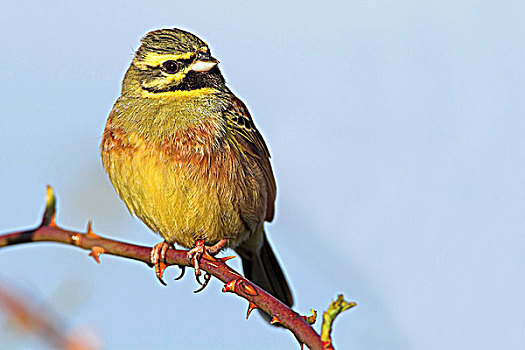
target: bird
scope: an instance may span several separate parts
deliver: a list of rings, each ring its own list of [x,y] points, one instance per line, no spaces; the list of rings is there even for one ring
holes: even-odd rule
[[[275,212],[276,184],[270,160],[270,153],[245,104],[228,88],[218,65],[219,61],[211,55],[209,45],[195,35],[181,28],[153,30],[144,36],[124,76],[121,93],[109,114],[100,145],[103,166],[118,195],[132,214],[142,220],[146,226],[162,237],[163,241],[151,249],[151,263],[155,266],[157,277],[162,281],[166,251],[176,244],[188,249],[198,271],[198,260],[208,253],[213,255],[226,248],[232,248],[241,258],[244,276],[289,306],[293,306],[293,296],[285,275],[266,236],[264,224],[273,220]]]

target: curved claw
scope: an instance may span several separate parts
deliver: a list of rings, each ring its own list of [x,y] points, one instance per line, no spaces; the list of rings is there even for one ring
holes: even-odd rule
[[[198,283],[198,284],[202,286],[203,284],[200,279],[200,275],[196,275],[196,280]]]
[[[179,280],[183,277],[185,273],[185,268],[187,267],[183,266],[178,266],[181,271],[179,276],[174,279],[175,280]]]
[[[165,270],[167,266],[166,264],[162,262],[159,262],[155,264],[155,266],[156,276],[162,285],[166,286],[168,285],[164,282],[163,277],[164,270]]]
[[[157,277],[159,281],[162,285],[167,286],[167,285],[163,279],[157,275]]]
[[[156,275],[161,284],[167,286],[163,279],[163,275],[164,271],[168,265],[166,263],[166,251],[172,246],[166,242],[162,242],[155,245],[151,250],[150,257],[150,261],[152,265],[153,265],[155,269]]]
[[[204,276],[204,284],[198,289],[194,291],[194,293],[198,293],[204,290],[208,284],[211,278],[211,274],[207,273]]]

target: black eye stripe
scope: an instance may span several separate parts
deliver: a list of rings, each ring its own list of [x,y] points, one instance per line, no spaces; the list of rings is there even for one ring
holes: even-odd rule
[[[182,59],[176,60],[179,62],[184,66],[188,66],[190,64],[194,62],[194,58],[189,58],[187,59]]]

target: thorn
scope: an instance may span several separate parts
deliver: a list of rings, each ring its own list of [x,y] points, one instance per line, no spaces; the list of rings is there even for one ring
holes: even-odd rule
[[[272,323],[272,325],[276,323],[280,323],[280,321],[277,316],[274,315],[271,320],[270,323],[271,325]]]
[[[222,290],[222,292],[235,292],[235,286],[238,279],[234,279],[236,280],[232,280],[225,284]]]
[[[218,258],[216,259],[222,262],[225,262],[236,257],[237,256],[228,256],[226,257]]]
[[[315,310],[311,309],[309,310],[313,313],[312,314],[311,316],[301,316],[303,319],[311,325],[312,325],[316,322],[317,316],[317,312]]]
[[[100,263],[100,259],[99,258],[100,254],[102,254],[106,252],[105,249],[99,246],[93,246],[91,249],[91,253],[90,251],[89,256],[92,256],[97,263]]]
[[[210,261],[216,261],[217,259],[210,254],[206,248],[205,247],[203,254],[202,253],[202,258],[203,258]]]
[[[249,304],[247,312],[246,319],[250,318],[249,317],[249,316],[253,310],[258,308],[258,306],[253,303],[254,302],[249,301]]]
[[[93,221],[89,220],[87,226],[86,238],[87,237],[92,238],[101,238],[93,232],[92,227],[92,222]]]

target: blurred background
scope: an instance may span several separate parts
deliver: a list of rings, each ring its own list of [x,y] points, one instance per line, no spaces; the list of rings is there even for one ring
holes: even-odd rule
[[[525,97],[525,5],[518,1],[332,1],[314,2],[268,1],[251,4],[244,2],[199,1],[194,3],[126,1],[3,1],[0,16],[0,167],[0,233],[35,225],[41,220],[46,184],[52,185],[58,197],[58,223],[67,228],[83,231],[91,218],[97,234],[145,245],[154,245],[161,240],[128,214],[102,170],[98,147],[107,115],[120,92],[121,81],[142,36],[151,29],[177,27],[191,31],[208,42],[232,90],[246,102],[270,148],[278,185],[277,216],[266,230],[294,288],[297,311],[306,314],[312,308],[322,312],[339,292],[359,304],[336,320],[333,337],[337,349],[524,349],[525,345],[525,233]],[[191,293],[197,286],[190,273],[180,282],[171,281],[179,272],[174,266],[166,271],[167,288],[161,285],[146,265],[103,254],[100,266],[81,249],[43,242],[0,250],[0,284],[53,312],[66,331],[95,334],[102,348],[255,349],[298,349],[294,337],[288,332],[265,325],[257,314],[245,321],[246,301],[219,292],[223,285],[214,279],[202,294]],[[14,332],[10,319],[0,309],[0,349],[47,349],[40,339]],[[230,264],[239,269],[239,258]]]

